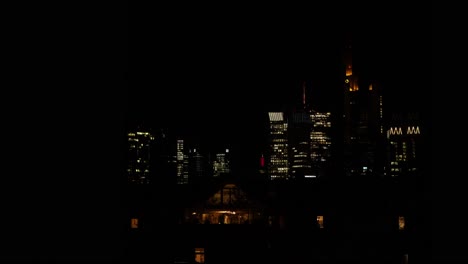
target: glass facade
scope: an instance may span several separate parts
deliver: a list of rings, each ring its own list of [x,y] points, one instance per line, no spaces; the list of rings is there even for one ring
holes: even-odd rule
[[[288,150],[288,144],[287,133],[288,125],[286,121],[284,120],[284,116],[282,112],[269,112],[270,128],[270,154],[269,167],[268,167],[270,178],[271,180],[282,179],[289,179],[290,175],[289,173]]]

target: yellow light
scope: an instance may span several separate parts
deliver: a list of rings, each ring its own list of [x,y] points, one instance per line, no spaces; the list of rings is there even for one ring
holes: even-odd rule
[[[399,216],[399,230],[404,230],[405,226],[405,220],[403,216]]]

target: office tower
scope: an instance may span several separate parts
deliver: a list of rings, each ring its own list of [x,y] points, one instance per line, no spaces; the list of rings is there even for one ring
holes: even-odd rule
[[[218,177],[223,174],[227,174],[230,173],[230,156],[229,149],[226,149],[224,153],[220,153],[216,154],[216,157],[214,162],[213,163],[213,175],[214,177]]]
[[[185,154],[184,149],[184,140],[180,139],[178,141],[177,139],[176,152],[176,172],[177,184],[188,184],[188,169],[187,171],[188,163],[188,156]]]
[[[299,179],[312,177],[311,164],[311,160],[310,135],[312,126],[312,122],[309,114],[304,110],[298,112],[292,113],[290,120],[289,118],[290,123],[288,131],[290,148],[291,177],[295,179]]]
[[[159,186],[164,185],[170,185],[174,183],[174,171],[175,171],[172,153],[173,153],[172,147],[170,143],[171,141],[168,129],[162,128],[155,130],[153,130],[152,134],[155,139],[152,145],[151,150],[151,162],[150,160],[151,167],[150,174],[152,179],[152,183]]]
[[[268,170],[271,180],[282,179],[289,179],[290,175],[289,176],[288,147],[288,139],[287,135],[288,125],[287,121],[284,118],[283,112],[269,112],[269,128],[270,126],[269,142],[270,148]]]
[[[127,170],[129,182],[135,184],[146,184],[150,183],[150,158],[151,146],[154,140],[153,136],[150,132],[146,131],[137,130],[137,131],[128,133],[129,150],[128,161],[128,166]]]
[[[190,182],[196,182],[203,181],[207,175],[207,161],[205,160],[205,156],[202,155],[199,149],[195,148],[191,149],[189,149],[188,160],[188,173]]]
[[[381,173],[383,169],[382,157],[378,156],[382,152],[380,143],[383,141],[382,110],[382,99],[381,88],[375,83],[365,80],[366,81],[359,80],[353,71],[351,43],[349,36],[345,47],[344,60],[345,67],[344,86],[344,167],[346,176],[367,175],[372,175],[376,173]]]
[[[386,175],[393,177],[404,175],[410,175],[416,173],[420,170],[420,166],[418,158],[420,154],[418,152],[420,148],[421,136],[420,122],[417,113],[409,113],[407,114],[393,114],[389,123],[389,127],[386,132],[388,151],[387,153],[388,157],[386,169]]]
[[[312,170],[311,178],[320,177],[325,175],[329,165],[330,165],[331,149],[331,112],[325,112],[321,113],[316,111],[311,111],[310,116],[313,125],[310,134],[310,151]]]

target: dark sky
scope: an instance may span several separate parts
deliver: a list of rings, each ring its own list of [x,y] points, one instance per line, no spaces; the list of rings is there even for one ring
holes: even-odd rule
[[[353,34],[354,50],[354,68],[361,78],[371,78],[379,81],[385,88],[387,108],[421,110],[423,93],[430,75],[430,19],[426,7],[395,2],[381,5],[336,8],[333,1],[326,7],[311,6],[310,12],[278,12],[238,10],[194,13],[177,9],[164,17],[139,21],[130,31],[129,119],[133,125],[142,121],[153,127],[167,127],[184,137],[199,138],[206,148],[233,146],[239,152],[257,155],[262,142],[267,111],[283,110],[283,105],[300,102],[301,84],[304,79],[312,91],[310,98],[314,106],[320,110],[327,110],[342,102],[336,98],[337,89],[341,89],[342,68],[340,55],[344,33],[351,30]]]

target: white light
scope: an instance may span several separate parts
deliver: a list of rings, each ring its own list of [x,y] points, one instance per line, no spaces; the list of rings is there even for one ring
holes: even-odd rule
[[[316,178],[316,175],[306,175],[303,177],[308,178]]]
[[[229,149],[226,149],[226,153],[229,153]]]
[[[269,115],[270,121],[283,121],[283,113],[281,112],[269,112]]]

